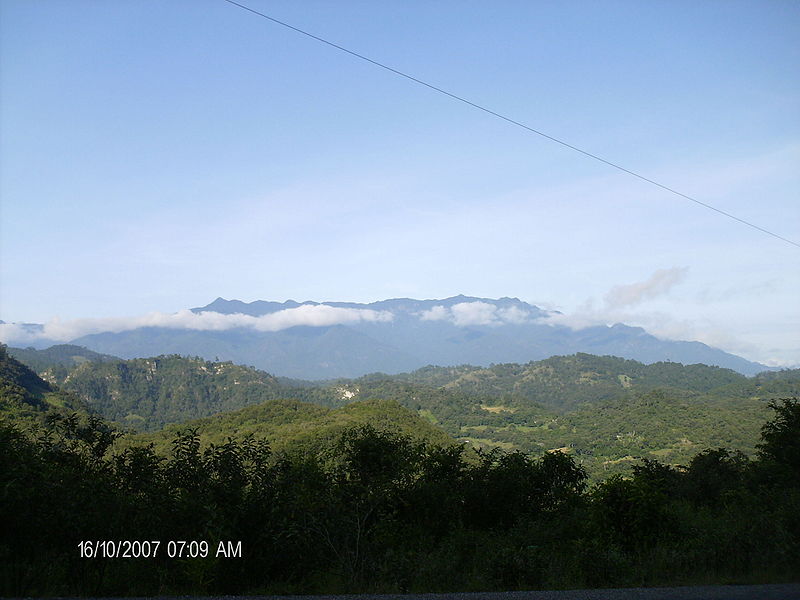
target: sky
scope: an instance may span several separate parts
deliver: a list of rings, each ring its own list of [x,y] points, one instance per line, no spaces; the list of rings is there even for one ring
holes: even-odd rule
[[[370,302],[393,297],[442,298],[462,294],[491,298],[510,296],[562,313],[559,322],[575,327],[601,323],[638,325],[663,338],[697,340],[772,366],[800,365],[800,249],[522,129],[231,5],[223,0],[0,1],[0,318],[6,322],[73,323],[177,313],[217,298]],[[800,3],[781,0],[727,1],[410,2],[241,0],[247,6],[456,94],[800,244]]]

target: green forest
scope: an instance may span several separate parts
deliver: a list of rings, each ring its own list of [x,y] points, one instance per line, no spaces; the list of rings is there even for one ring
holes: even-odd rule
[[[647,458],[674,465],[685,464],[705,448],[727,447],[755,457],[761,424],[771,415],[767,405],[774,399],[800,396],[800,370],[786,370],[747,377],[725,368],[664,362],[647,365],[631,360],[582,354],[555,357],[525,364],[504,364],[488,366],[427,367],[411,373],[396,375],[374,374],[355,379],[315,382],[291,381],[245,366],[174,355],[126,360],[97,354],[77,346],[63,345],[41,351],[10,348],[8,352],[64,392],[69,392],[98,415],[123,429],[144,434],[136,438],[143,442],[154,441],[159,452],[168,450],[168,439],[180,425],[198,428],[205,438],[219,442],[229,436],[239,439],[242,418],[258,421],[257,429],[272,430],[272,413],[267,410],[250,417],[229,417],[230,412],[271,401],[296,401],[334,409],[365,400],[397,403],[470,448],[514,450],[532,454],[558,449],[574,457],[594,482],[617,473],[626,473],[638,459]],[[302,428],[270,437],[272,443],[288,443],[304,433]],[[425,428],[419,420],[415,428]]]
[[[796,398],[797,372],[787,371],[746,378],[722,369],[664,363],[650,365],[584,354],[527,364],[426,369],[402,376],[373,375],[355,380],[316,383],[284,381],[246,367],[173,356],[126,361],[105,357],[33,365],[45,379],[0,347],[0,508],[6,517],[0,538],[0,596],[413,592],[510,590],[793,581],[800,572],[800,403]]]

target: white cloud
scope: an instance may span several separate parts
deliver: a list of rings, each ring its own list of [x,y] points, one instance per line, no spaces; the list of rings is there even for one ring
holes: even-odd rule
[[[568,327],[574,330],[595,326],[608,326],[618,323],[642,327],[649,333],[661,339],[697,341],[767,365],[789,367],[797,365],[800,351],[795,342],[799,324],[797,318],[785,318],[781,324],[771,325],[760,321],[750,322],[718,303],[730,297],[764,293],[777,286],[777,282],[755,283],[737,288],[731,287],[718,290],[703,288],[702,303],[715,301],[716,312],[707,310],[695,311],[686,297],[657,299],[665,296],[676,285],[685,279],[688,268],[672,268],[655,271],[646,281],[612,287],[599,303],[594,297],[584,301],[566,314],[551,312],[538,321],[543,324]],[[648,300],[657,300],[645,308],[639,305]],[[691,298],[695,298],[699,292],[690,290]],[[738,326],[735,330],[731,326],[733,322]]]
[[[480,325],[496,325],[500,323],[497,313],[497,307],[491,304],[482,302],[466,302],[453,305],[450,309],[452,319],[455,325],[459,326]]]
[[[62,320],[55,318],[36,329],[17,324],[0,324],[0,340],[7,343],[31,342],[37,339],[47,339],[59,341],[70,341],[85,335],[104,332],[119,332],[145,327],[215,331],[220,331],[241,327],[267,332],[279,331],[297,326],[327,326],[365,321],[390,321],[393,317],[391,312],[366,309],[345,308],[323,305],[304,305],[299,307],[286,309],[258,317],[244,314],[225,314],[209,311],[195,313],[189,310],[182,310],[176,313],[153,312],[142,316],[130,317]]]
[[[528,312],[516,306],[501,308],[489,303],[479,301],[457,303],[448,308],[442,305],[435,306],[419,315],[422,320],[442,320],[449,321],[458,326],[482,325],[521,324],[529,321],[530,317]]]
[[[450,311],[445,307],[441,305],[437,305],[426,311],[424,311],[419,315],[421,320],[446,320],[450,318]]]
[[[589,309],[590,310],[580,310],[574,313],[566,314],[559,312],[552,312],[538,320],[540,323],[555,326],[565,326],[575,330],[583,329],[594,326],[603,325],[609,325],[613,323],[606,314]]]
[[[605,299],[607,307],[614,308],[639,304],[647,300],[661,296],[667,293],[676,285],[685,279],[688,268],[684,267],[676,267],[668,269],[660,269],[654,272],[647,280],[631,284],[615,286],[606,294]]]
[[[522,324],[529,321],[529,313],[526,311],[516,306],[513,306],[497,310],[497,314],[503,322],[514,324]]]
[[[676,285],[685,279],[688,267],[675,267],[657,270],[646,280],[629,284],[613,286],[605,295],[603,305],[598,308],[594,298],[590,298],[568,314],[564,314],[551,312],[539,321],[551,325],[563,325],[575,330],[596,326],[611,325],[615,323],[635,324],[643,327],[655,335],[672,339],[681,339],[678,330],[687,335],[690,328],[687,322],[672,318],[662,312],[630,312],[632,308],[645,302],[665,295]],[[682,339],[697,339],[690,336]]]

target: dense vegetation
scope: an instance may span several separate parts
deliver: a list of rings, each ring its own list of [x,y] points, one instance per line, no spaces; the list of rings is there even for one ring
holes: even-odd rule
[[[373,400],[351,403],[338,409],[333,409],[294,400],[274,400],[228,413],[193,421],[183,425],[173,425],[152,434],[131,436],[120,445],[151,443],[161,455],[168,454],[173,439],[188,428],[196,432],[202,448],[214,444],[220,445],[231,439],[241,442],[253,436],[267,441],[273,450],[294,453],[308,451],[316,452],[336,442],[350,427],[369,426],[381,430],[391,430],[406,436],[410,439],[445,446],[457,444],[454,439],[413,412],[392,401]]]
[[[69,344],[59,344],[43,350],[37,350],[33,348],[8,348],[8,353],[17,360],[33,369],[44,379],[55,384],[62,384],[72,369],[77,366],[89,362],[106,362],[119,359],[113,356],[97,353],[81,346]]]
[[[209,415],[238,409],[245,406],[281,397],[284,390],[273,377],[260,371],[226,362],[209,362],[195,358],[184,358],[172,355],[152,358],[83,363],[72,369],[64,380],[62,386],[82,398],[105,418],[134,429],[153,431],[171,423],[178,423]]]
[[[513,403],[534,402],[558,412],[567,412],[586,402],[595,402],[612,399],[624,391],[648,391],[656,389],[705,392],[724,385],[746,382],[746,377],[732,370],[704,365],[685,365],[678,363],[662,362],[646,365],[636,361],[609,356],[598,356],[579,353],[571,356],[557,356],[525,364],[502,364],[484,368],[465,365],[458,367],[429,367],[395,377],[400,380],[503,399]]]
[[[770,399],[800,395],[800,370],[766,373],[750,378],[716,367],[662,363],[647,365],[625,359],[578,354],[519,365],[495,365],[487,369],[475,367],[430,367],[405,375],[391,376],[377,374],[354,380],[336,382],[327,388],[332,403],[371,398],[391,398],[427,417],[454,437],[478,447],[533,452],[556,449],[572,454],[594,479],[625,471],[638,458],[658,459],[669,464],[684,464],[703,448],[725,446],[754,456],[760,425],[769,415],[768,406]]]
[[[63,391],[42,379],[28,367],[10,357],[5,346],[0,343],[0,418],[22,423],[30,427],[43,423],[48,414],[68,414],[77,413],[88,416],[89,410],[82,401],[72,394]]]
[[[767,418],[770,399],[800,395],[800,370],[768,372],[749,378],[724,368],[664,362],[647,365],[631,360],[579,354],[523,364],[505,364],[488,367],[427,367],[411,373],[391,376],[380,374],[316,384],[276,378],[261,371],[236,365],[175,356],[127,360],[104,357],[102,362],[77,361],[59,381],[62,388],[73,392],[103,417],[139,431],[154,432],[169,424],[179,424],[271,400],[291,399],[333,408],[364,400],[393,401],[413,411],[458,440],[483,449],[499,448],[534,453],[555,449],[571,454],[595,482],[613,473],[623,473],[639,458],[657,459],[668,464],[685,464],[703,448],[725,446],[754,457],[760,424]],[[64,369],[65,356],[83,357],[78,346],[58,346],[46,351],[30,351],[41,374],[51,377],[56,368]],[[217,442],[237,429],[236,424],[223,420],[199,426],[212,428]],[[260,427],[271,431],[273,414],[260,414]],[[160,435],[158,449],[167,450],[166,436]]]
[[[111,456],[106,452],[116,434],[101,423],[58,418],[48,433],[32,439],[8,423],[0,423],[0,509],[12,517],[0,535],[2,595],[258,593],[485,590],[791,580],[800,570],[800,468],[797,445],[800,434],[800,404],[786,401],[775,405],[776,417],[765,426],[760,457],[755,461],[723,449],[702,452],[683,470],[650,461],[636,465],[630,477],[614,476],[587,491],[585,473],[569,456],[556,452],[537,457],[499,451],[480,454],[477,461],[465,460],[463,446],[437,446],[366,426],[345,430],[334,444],[316,452],[275,455],[266,442],[253,438],[200,448],[198,437],[191,429],[175,437],[170,458],[164,460],[149,447],[137,446]],[[80,558],[80,541],[161,540],[160,551],[152,558]],[[168,540],[208,542],[207,557],[169,558]],[[242,556],[233,558],[217,552],[230,541],[241,542]]]
[[[800,570],[800,404],[796,399],[772,402],[754,459],[728,448],[704,449],[680,468],[651,459],[637,460],[624,476],[617,474],[591,485],[575,456],[559,452],[471,451],[396,402],[360,401],[335,409],[292,401],[270,401],[153,435],[165,452],[139,438],[124,439],[114,427],[83,409],[74,395],[56,390],[0,349],[1,400],[0,423],[0,510],[5,517],[0,536],[0,596],[253,593],[313,593],[496,590],[792,580]],[[84,553],[111,554],[123,539],[161,543],[150,558],[81,558],[81,541]],[[185,546],[181,558],[169,541],[206,542],[209,546]],[[226,555],[241,547],[241,557]]]

